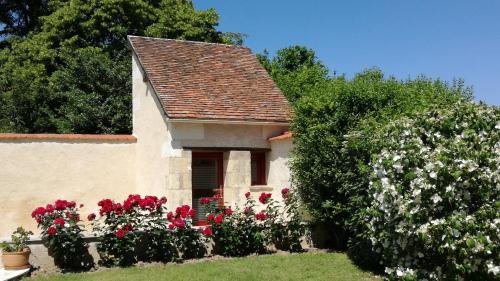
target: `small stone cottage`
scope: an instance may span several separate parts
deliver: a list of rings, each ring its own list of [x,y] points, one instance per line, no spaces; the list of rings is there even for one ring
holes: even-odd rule
[[[278,193],[284,187],[290,185],[290,175],[287,162],[292,143],[288,127],[290,108],[286,99],[248,48],[230,45],[130,36],[128,37],[132,52],[133,106],[133,135],[71,135],[49,134],[0,134],[0,186],[2,222],[0,226],[0,238],[6,238],[19,224],[35,231],[35,225],[30,216],[32,208],[60,199],[74,200],[85,205],[82,209],[83,215],[97,210],[96,202],[104,198],[122,200],[132,193],[167,196],[169,209],[182,204],[188,204],[199,210],[199,198],[220,194],[226,204],[235,206],[243,200],[245,191]]]

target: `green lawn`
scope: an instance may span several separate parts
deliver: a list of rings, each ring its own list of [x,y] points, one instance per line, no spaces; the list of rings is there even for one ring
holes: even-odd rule
[[[180,264],[171,264],[154,266],[110,269],[97,272],[57,275],[33,278],[37,281],[48,280],[46,281],[80,280],[173,280],[215,280],[219,281],[230,280],[258,281],[265,280],[326,280],[330,281],[343,280],[381,280],[369,272],[364,272],[352,264],[345,254],[335,253],[304,253],[302,254],[255,256],[240,258]]]

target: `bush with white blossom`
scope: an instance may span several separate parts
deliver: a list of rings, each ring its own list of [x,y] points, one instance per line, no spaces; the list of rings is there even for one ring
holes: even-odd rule
[[[384,143],[380,153],[372,160],[374,171],[370,187],[373,204],[367,211],[368,230],[365,236],[370,237],[374,252],[379,253],[389,279],[398,280],[491,280],[500,278],[500,202],[499,198],[500,184],[500,108],[463,102],[444,109],[436,109],[389,124],[382,135]]]

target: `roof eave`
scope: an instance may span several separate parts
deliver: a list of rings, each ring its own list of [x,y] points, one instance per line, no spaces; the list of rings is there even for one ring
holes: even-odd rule
[[[207,119],[185,118],[168,118],[167,116],[166,121],[170,123],[188,123],[211,124],[231,124],[238,125],[236,124],[251,125],[273,125],[288,126],[290,122],[286,121],[277,121],[255,120],[245,120],[223,119]]]

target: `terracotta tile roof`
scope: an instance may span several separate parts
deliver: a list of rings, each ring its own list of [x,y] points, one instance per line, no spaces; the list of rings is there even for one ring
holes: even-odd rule
[[[130,43],[158,97],[168,117],[174,119],[214,119],[244,121],[288,122],[290,109],[288,102],[262,66],[248,48],[230,45],[143,37],[128,36]]]
[[[279,135],[274,137],[268,138],[268,141],[272,141],[288,139],[293,137],[293,134],[291,132],[287,131]]]
[[[81,141],[97,141],[120,142],[134,142],[137,140],[135,136],[131,135],[104,135],[82,134],[27,134],[5,133],[0,133],[0,141],[11,140],[46,140]]]

